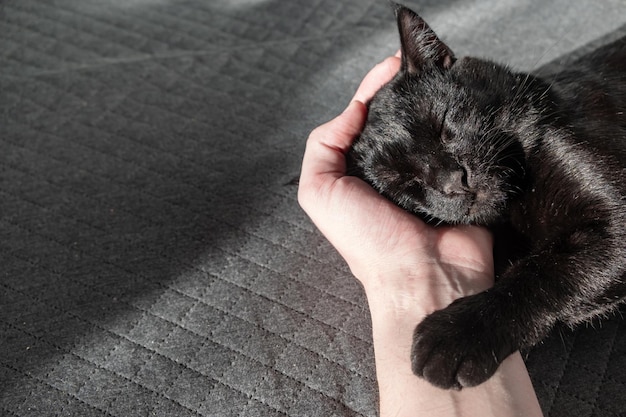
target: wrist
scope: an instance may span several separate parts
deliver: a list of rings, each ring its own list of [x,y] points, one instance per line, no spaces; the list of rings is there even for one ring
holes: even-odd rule
[[[490,271],[486,272],[459,266],[436,262],[423,262],[385,268],[377,267],[357,277],[363,284],[373,314],[379,314],[389,320],[395,316],[416,318],[420,319],[436,310],[444,308],[456,299],[478,293],[490,288],[493,284],[493,275]]]
[[[418,275],[411,271],[390,271],[383,275],[371,273],[363,280],[371,314],[377,378],[379,385],[380,417],[425,415],[441,417],[481,416],[490,417],[541,416],[541,412],[522,359],[518,351],[506,359],[493,377],[479,386],[458,391],[438,389],[412,373],[410,360],[414,329],[425,316],[438,309],[444,308],[456,298],[473,294],[489,288],[492,284],[491,276],[464,270],[438,265],[431,268],[420,268]]]

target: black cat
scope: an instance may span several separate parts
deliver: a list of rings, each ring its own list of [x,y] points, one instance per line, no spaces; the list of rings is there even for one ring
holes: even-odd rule
[[[521,74],[494,63],[473,58],[458,59],[417,14],[399,5],[396,12],[401,38],[402,61],[400,72],[370,101],[367,123],[348,155],[350,169],[395,203],[433,223],[476,224],[493,227],[496,241],[496,262],[497,279],[494,288],[459,300],[427,317],[415,330],[412,357],[413,371],[439,387],[458,389],[482,383],[490,377],[505,358],[518,349],[530,347],[545,337],[558,321],[573,325],[613,312],[626,296],[626,204],[626,43],[624,38],[566,71],[543,79],[531,74]]]

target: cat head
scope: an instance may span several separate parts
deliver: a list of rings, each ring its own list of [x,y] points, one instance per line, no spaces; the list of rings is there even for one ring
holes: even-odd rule
[[[434,221],[455,224],[488,224],[498,220],[506,210],[508,201],[515,195],[524,179],[525,163],[521,135],[528,124],[532,113],[528,100],[520,89],[528,82],[528,76],[513,73],[503,66],[473,58],[456,59],[452,52],[416,13],[399,5],[396,11],[401,41],[402,62],[399,73],[377,93],[368,105],[368,118],[361,135],[356,139],[348,156],[350,172],[363,178],[384,195],[402,207]]]

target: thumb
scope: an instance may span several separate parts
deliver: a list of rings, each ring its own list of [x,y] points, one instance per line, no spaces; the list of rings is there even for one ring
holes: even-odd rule
[[[300,178],[300,188],[313,182],[325,181],[329,179],[343,177],[346,167],[345,154],[349,149],[354,139],[360,132],[365,120],[367,111],[365,105],[358,101],[353,101],[340,115],[325,124],[318,127],[312,131],[307,141]]]
[[[332,149],[339,151],[344,154],[348,151],[356,136],[360,134],[367,116],[367,109],[364,103],[354,99],[341,114],[320,128],[323,132],[320,136],[320,140],[321,144]]]

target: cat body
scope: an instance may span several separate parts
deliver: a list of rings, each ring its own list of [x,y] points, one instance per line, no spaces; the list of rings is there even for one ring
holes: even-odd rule
[[[436,224],[476,224],[491,227],[495,236],[496,286],[482,293],[460,299],[427,317],[415,330],[412,354],[413,371],[443,389],[477,385],[488,379],[510,353],[537,344],[559,321],[572,325],[612,312],[626,297],[626,113],[626,40],[621,40],[570,66],[566,71],[541,77],[514,72],[503,66],[477,58],[457,58],[418,15],[399,5],[396,10],[402,47],[402,64],[399,73],[368,102],[368,121],[348,154],[349,169],[398,205]]]

